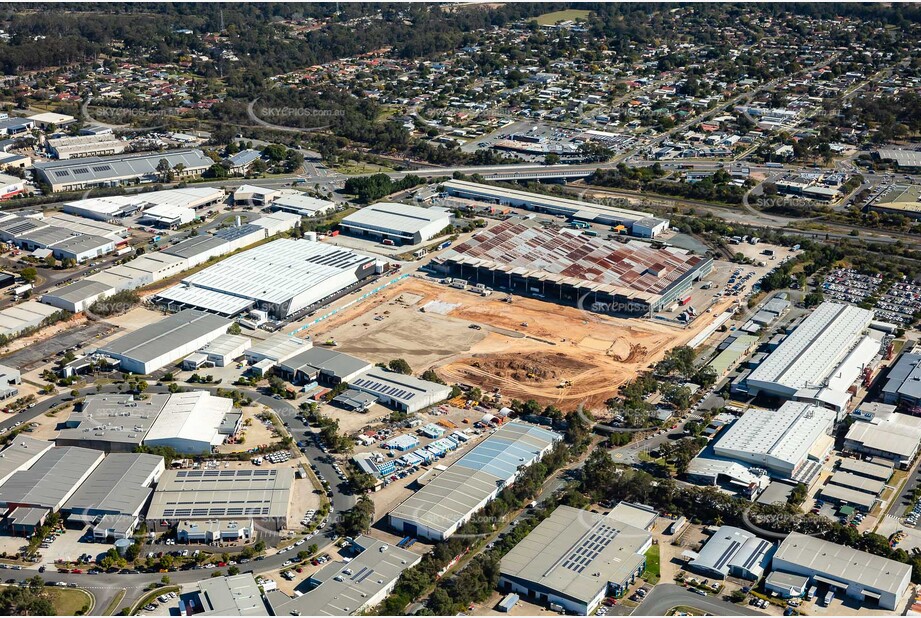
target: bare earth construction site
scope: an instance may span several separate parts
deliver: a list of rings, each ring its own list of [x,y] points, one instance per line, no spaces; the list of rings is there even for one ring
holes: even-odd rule
[[[700,317],[689,329],[645,319],[617,318],[516,295],[509,304],[500,293],[485,297],[420,278],[410,278],[322,323],[310,332],[316,343],[334,340],[343,352],[355,354],[374,362],[386,362],[400,354],[418,374],[431,367],[448,383],[465,383],[487,389],[499,388],[504,396],[548,404],[572,406],[584,403],[589,409],[602,407],[603,402],[615,394],[618,387],[658,360],[669,348],[684,344],[709,324],[709,315]],[[714,316],[734,302],[726,298],[714,307]]]

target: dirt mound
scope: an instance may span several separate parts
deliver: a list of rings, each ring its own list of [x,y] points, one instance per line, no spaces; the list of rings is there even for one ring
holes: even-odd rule
[[[533,353],[500,355],[478,354],[471,358],[463,359],[460,363],[480,370],[477,374],[487,373],[501,379],[507,378],[519,382],[532,382],[539,383],[571,377],[575,373],[582,372],[590,369],[591,365],[570,357],[562,353]]]

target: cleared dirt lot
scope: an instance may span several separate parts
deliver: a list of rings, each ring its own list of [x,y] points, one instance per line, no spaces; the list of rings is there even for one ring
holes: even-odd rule
[[[402,356],[417,374],[432,367],[449,383],[467,383],[490,391],[498,387],[506,398],[529,399],[571,407],[582,403],[594,409],[616,392],[616,388],[661,358],[667,349],[687,342],[733,301],[720,299],[712,312],[685,329],[650,320],[614,318],[548,302],[515,296],[512,303],[506,303],[502,294],[485,297],[420,278],[410,278],[320,324],[310,333],[317,342],[335,338],[340,350],[378,363]],[[480,330],[470,328],[471,324],[481,326]]]

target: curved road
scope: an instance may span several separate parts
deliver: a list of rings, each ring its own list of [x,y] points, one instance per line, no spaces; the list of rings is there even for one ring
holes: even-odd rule
[[[47,581],[58,581],[77,584],[94,595],[96,603],[92,611],[92,615],[101,615],[121,589],[126,589],[126,595],[115,611],[134,602],[145,592],[144,588],[152,582],[158,582],[163,575],[158,573],[124,574],[59,574],[51,567],[41,576]],[[328,525],[306,538],[307,544],[316,543],[321,552],[332,544],[337,537],[333,531],[334,515],[354,506],[357,497],[347,492],[347,483],[340,483],[332,486],[334,495],[331,500],[333,509]],[[247,393],[256,402],[269,408],[285,422],[290,422],[294,440],[298,439],[296,426],[301,424],[293,418],[300,413],[291,403],[241,387],[230,387]],[[73,397],[68,393],[45,399],[33,407],[0,422],[0,428],[9,428],[18,422],[26,424],[56,406],[73,402]],[[262,573],[279,569],[292,555],[285,553],[265,557],[240,566],[241,572]],[[338,476],[332,465],[312,441],[307,441],[303,451],[305,456],[317,466],[321,474],[332,483]],[[172,572],[168,574],[172,584],[185,584],[209,578],[213,571],[224,570],[216,568],[210,569],[198,569]],[[41,563],[22,570],[0,570],[4,577],[23,580],[33,577]],[[153,384],[148,388],[147,393],[167,393],[168,387]],[[78,389],[81,396],[97,394],[95,385]],[[120,392],[116,386],[110,384],[102,387],[100,393],[115,393]],[[190,388],[214,391],[219,387],[203,385],[189,385]],[[109,547],[88,546],[89,553],[98,553]]]
[[[670,609],[680,606],[689,606],[717,616],[733,616],[737,615],[752,616],[763,616],[767,614],[752,610],[749,606],[730,603],[713,596],[701,596],[675,584],[657,584],[631,615],[636,616],[666,616]]]

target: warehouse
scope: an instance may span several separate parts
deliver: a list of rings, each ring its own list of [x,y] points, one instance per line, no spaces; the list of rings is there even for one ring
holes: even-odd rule
[[[304,217],[315,217],[333,213],[336,209],[336,204],[330,201],[312,197],[298,191],[285,191],[271,203],[271,209],[291,213]]]
[[[573,304],[595,311],[628,315],[649,315],[671,305],[697,281],[703,279],[713,269],[713,260],[674,248],[653,248],[648,244],[634,241],[623,244],[545,228],[517,220],[509,220],[477,233],[470,239],[446,250],[433,261],[451,275],[500,289]]]
[[[403,571],[416,565],[422,559],[419,554],[386,543],[363,534],[354,540],[348,554],[349,562],[341,561],[331,562],[307,578],[307,585],[311,588],[301,596],[289,597],[279,591],[272,592],[267,596],[274,615],[341,616],[364,614],[382,602],[393,589]]]
[[[161,476],[165,469],[164,458],[158,455],[131,453],[110,454],[99,464],[63,506],[62,511],[66,514],[68,523],[77,524],[92,524],[105,515],[120,515],[138,518],[153,492],[151,488]]]
[[[246,174],[255,162],[261,160],[261,153],[253,149],[245,149],[236,153],[224,160],[228,167],[228,171],[232,174],[242,175]]]
[[[69,136],[47,139],[47,147],[52,156],[60,160],[117,155],[123,153],[128,146],[128,142],[117,137],[111,134],[74,136]]]
[[[0,453],[0,487],[15,473],[29,468],[55,445],[51,442],[35,439],[19,433]]]
[[[273,189],[264,188],[252,185],[243,184],[233,192],[233,200],[235,205],[248,205],[262,207],[272,204],[275,199],[281,195],[281,191]]]
[[[499,493],[501,489],[514,483],[523,470],[546,455],[561,438],[559,434],[534,426],[518,422],[512,422],[504,425],[389,513],[390,525],[401,533],[437,541],[446,540]]]
[[[820,463],[833,445],[831,433],[835,420],[835,415],[832,411],[805,403],[787,402],[777,411],[751,409],[725,430],[714,446],[714,453],[719,456],[766,468],[773,476],[783,479],[790,479],[810,485],[821,469]]]
[[[651,213],[636,211],[523,191],[485,185],[473,182],[458,180],[451,180],[443,183],[444,190],[451,195],[537,211],[566,217],[577,220],[613,226],[623,225],[629,229],[633,235],[651,238],[668,229],[669,221],[655,218]],[[637,229],[632,229],[638,222]]]
[[[80,486],[101,463],[104,457],[103,452],[77,447],[55,447],[48,450],[28,469],[14,472],[0,488],[0,507],[7,509],[19,507],[30,507],[46,509],[52,512],[58,511]]]
[[[339,228],[348,233],[359,236],[368,236],[378,239],[388,239],[398,244],[417,244],[431,240],[442,233],[451,224],[450,211],[440,208],[425,208],[395,203],[382,202],[365,207],[343,218]]]
[[[79,410],[75,410],[65,422],[54,442],[59,446],[82,446],[111,453],[130,453],[142,444],[147,433],[170,399],[169,394],[151,394],[140,400],[129,394],[98,394],[85,396]]]
[[[209,454],[213,447],[221,445],[227,437],[239,432],[240,414],[233,414],[233,399],[213,396],[206,391],[190,391],[171,394],[168,401],[154,421],[143,440],[144,445],[151,447],[166,447],[183,454]]]
[[[709,577],[721,579],[731,576],[757,582],[764,573],[776,548],[772,543],[745,530],[730,526],[720,526],[706,542],[700,552],[688,564],[689,569]]]
[[[30,131],[34,128],[34,121],[27,118],[15,117],[8,117],[4,118],[0,118],[0,135],[5,136],[11,136]]]
[[[182,521],[238,520],[242,518],[252,518],[256,524],[272,531],[285,529],[290,496],[294,479],[293,467],[271,468],[246,468],[186,470],[166,470],[159,480],[147,515],[147,522],[157,533],[176,526]]]
[[[921,218],[921,185],[892,185],[877,197],[870,205],[871,210],[893,215],[900,215],[916,219]]]
[[[771,396],[810,402],[840,412],[846,409],[851,396],[848,390],[858,380],[880,351],[880,342],[866,334],[874,315],[872,311],[841,303],[823,302],[749,375],[746,381],[749,394],[755,396],[761,393]]]
[[[123,371],[140,374],[149,374],[165,366],[172,364],[225,333],[232,322],[224,318],[208,313],[189,309],[172,315],[155,323],[144,326],[137,330],[100,347],[97,353],[119,360]]]
[[[18,177],[0,173],[0,200],[5,200],[20,194],[24,192],[25,188],[25,180]]]
[[[862,455],[868,455],[888,460],[903,469],[907,469],[916,456],[921,442],[921,418],[894,412],[886,414],[875,414],[873,418],[868,420],[861,420],[860,416],[854,415],[858,420],[851,425],[845,438],[844,449]]]
[[[213,236],[201,235],[188,238],[162,250],[161,254],[182,258],[185,262],[185,268],[193,268],[210,260],[230,252],[230,248],[225,240]]]
[[[40,249],[48,249],[57,259],[64,260],[69,259],[81,263],[94,259],[115,251],[118,236],[103,236],[76,231],[71,220],[50,218],[46,220],[36,217],[24,217],[8,214],[0,218],[0,241],[13,244],[25,251],[32,251]],[[64,218],[70,215],[59,215]]]
[[[872,462],[864,461],[860,459],[842,458],[836,469],[843,471],[859,476],[886,482],[890,479],[894,471],[892,464],[883,460],[875,460]]]
[[[822,488],[820,495],[821,499],[829,503],[841,506],[848,506],[859,510],[865,513],[869,513],[877,502],[877,496],[872,494],[848,487],[830,483]]]
[[[270,237],[293,230],[296,226],[300,224],[301,217],[295,214],[286,212],[271,212],[249,222],[250,224],[264,229],[266,237]]]
[[[266,616],[271,615],[252,572],[224,577],[213,577],[196,582],[197,590],[190,594],[182,594],[181,603],[180,615],[223,616]]]
[[[237,359],[241,358],[244,354],[251,346],[251,339],[242,335],[224,334],[197,351],[204,356],[208,362],[212,363],[215,367],[223,367],[229,365]]]
[[[62,208],[64,212],[91,219],[103,221],[112,221],[136,214],[142,209],[143,205],[135,195],[96,197],[69,202],[65,202]]]
[[[792,531],[780,545],[772,560],[772,570],[809,577],[810,582],[826,590],[833,586],[837,591],[844,590],[846,595],[868,606],[891,610],[900,608],[911,581],[911,566],[817,538]]]
[[[883,400],[889,404],[897,405],[904,404],[910,406],[918,406],[921,402],[921,354],[911,353],[904,353],[891,368],[888,373],[882,391]]]
[[[280,376],[298,385],[316,382],[326,386],[335,386],[344,382],[351,384],[354,379],[371,368],[372,364],[358,358],[324,347],[313,347],[304,350],[280,363],[278,368]]]
[[[14,338],[26,331],[40,328],[58,312],[56,308],[48,306],[33,300],[29,300],[0,310],[0,336]]]
[[[559,505],[549,517],[545,519],[501,559],[498,588],[501,593],[514,592],[540,604],[560,605],[569,614],[588,615],[608,596],[621,596],[646,568],[645,552],[652,546],[652,537],[648,531],[623,523],[612,516]]]
[[[185,207],[166,204],[152,206],[145,210],[141,218],[141,222],[146,224],[165,229],[176,229],[195,220],[196,216],[195,210]]]
[[[226,194],[222,189],[210,187],[186,187],[138,194],[137,198],[143,200],[145,208],[156,206],[168,206],[198,210],[219,205],[225,200]]]
[[[451,392],[451,387],[380,368],[374,367],[351,379],[346,380],[353,389],[374,395],[379,403],[399,411],[410,413],[414,413],[436,404],[448,398]]]
[[[177,150],[136,155],[123,155],[112,157],[90,157],[81,159],[36,163],[34,167],[38,178],[48,184],[54,192],[79,190],[94,187],[117,186],[122,184],[156,182],[162,179],[163,173],[157,169],[161,160],[165,159],[171,168],[174,180],[199,176],[213,165],[213,161],[200,150],[192,150]],[[176,168],[181,165],[181,170]]]
[[[45,131],[54,128],[59,129],[63,127],[68,126],[77,122],[76,118],[69,115],[52,112],[42,112],[28,117],[36,126]]]
[[[279,239],[232,256],[184,279],[182,283],[186,286],[208,290],[226,296],[253,302],[257,308],[268,312],[277,319],[284,319],[298,312],[330,301],[377,272],[375,258],[356,254],[350,250],[307,240]]]
[[[921,152],[894,148],[887,149],[878,149],[874,154],[876,158],[882,161],[893,161],[902,172],[921,171]]]
[[[271,336],[264,340],[256,342],[245,353],[246,360],[252,364],[269,361],[273,364],[279,364],[312,347],[312,341],[308,339],[303,339],[279,333]]]
[[[87,278],[64,286],[42,295],[40,299],[43,306],[51,310],[60,309],[76,313],[83,312],[99,299],[115,293],[113,286]]]

